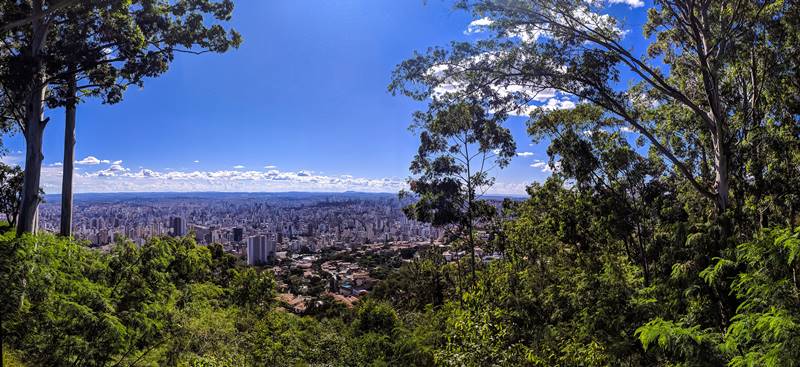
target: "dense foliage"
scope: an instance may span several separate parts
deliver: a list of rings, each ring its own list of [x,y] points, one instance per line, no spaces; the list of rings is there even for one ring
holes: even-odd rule
[[[180,366],[301,365],[574,365],[597,366],[680,365],[791,366],[797,359],[800,289],[797,279],[800,232],[785,229],[766,230],[731,252],[729,258],[717,258],[692,279],[686,263],[654,267],[655,285],[645,286],[643,272],[622,244],[571,242],[592,231],[563,225],[571,220],[578,222],[573,209],[583,199],[553,181],[531,189],[533,198],[514,207],[517,217],[506,224],[511,246],[506,259],[493,261],[480,269],[477,285],[457,293],[452,279],[458,267],[436,260],[440,254],[428,253],[403,266],[353,309],[311,307],[304,317],[283,310],[276,300],[272,273],[241,266],[218,246],[199,246],[192,239],[155,238],[140,248],[130,243],[121,242],[109,253],[103,253],[78,243],[48,235],[16,237],[9,231],[0,242],[2,308],[5,362],[10,365],[35,366],[175,365]],[[721,324],[709,292],[719,283],[727,283],[738,306]],[[566,202],[543,212],[543,203]]]
[[[275,299],[275,283],[271,273],[241,266],[218,246],[199,246],[191,239],[155,238],[140,248],[131,243],[121,242],[109,253],[102,253],[77,242],[48,235],[16,237],[11,230],[0,239],[2,318],[6,362],[30,366],[187,366],[290,365],[324,363],[339,365],[364,365],[388,363],[399,365],[429,365],[433,355],[420,342],[406,336],[412,333],[390,303],[367,300],[354,310],[340,310],[335,317],[301,317],[283,310]]]

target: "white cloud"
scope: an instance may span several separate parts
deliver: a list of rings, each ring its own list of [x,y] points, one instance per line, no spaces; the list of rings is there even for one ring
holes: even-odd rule
[[[541,109],[545,110],[570,109],[576,107],[575,96],[550,88],[533,85],[523,85],[524,81],[514,80],[503,83],[488,85],[500,100],[511,97],[520,104],[504,107],[512,109],[508,113],[513,116],[526,116],[535,111]],[[428,75],[439,80],[433,91],[433,98],[456,93],[462,92],[468,87],[463,78],[462,72],[472,67],[499,67],[493,64],[503,59],[505,52],[487,52],[469,58],[456,65],[435,65],[427,71]],[[554,68],[561,72],[567,71],[564,66]],[[522,104],[524,100],[527,104]],[[498,111],[489,111],[493,113]]]
[[[638,131],[632,128],[627,126],[624,126],[620,128],[620,131],[624,133],[638,133]]]
[[[517,152],[516,155],[522,157],[529,157],[534,155],[534,153],[530,152]]]
[[[466,90],[467,84],[462,73],[474,67],[508,68],[510,72],[515,72],[514,66],[503,66],[504,62],[525,63],[525,55],[514,54],[514,58],[506,60],[505,56],[513,54],[508,51],[484,52],[462,60],[454,65],[435,65],[428,70],[428,76],[439,79],[433,91],[434,97]],[[512,96],[518,101],[527,101],[511,114],[525,116],[534,110],[539,108],[547,110],[574,108],[576,103],[564,97],[569,95],[535,85],[519,85],[514,83],[526,83],[512,80],[488,86],[501,98]],[[618,28],[616,19],[607,14],[596,13],[588,5],[579,5],[569,10],[571,14],[555,13],[550,15],[557,22],[580,28],[607,32],[622,38],[630,31]],[[556,38],[564,36],[557,32],[552,32],[547,23],[522,23],[506,29],[498,29],[499,37],[517,41],[522,45],[535,43],[544,38]],[[495,22],[487,17],[471,21],[464,34],[484,32]],[[643,6],[643,0],[608,0],[612,3],[624,3],[634,7]],[[552,65],[556,71],[566,72],[565,66]],[[600,0],[587,0],[587,4],[597,7]],[[531,104],[531,102],[544,103],[540,106]]]
[[[55,167],[59,167],[63,166],[63,163],[61,162],[57,162],[50,164],[50,166]]]
[[[242,169],[246,167],[243,165],[237,165],[232,168],[237,169]]]
[[[104,162],[99,159],[93,156],[88,156],[81,160],[75,161],[75,164],[82,165],[97,165],[102,162]]]
[[[624,4],[628,5],[632,8],[637,8],[642,7],[646,4],[641,0],[609,0],[607,1],[611,4]]]
[[[269,169],[274,169],[278,168],[277,166],[273,165],[268,165],[264,167],[266,169],[271,170]]]
[[[523,105],[514,110],[509,112],[511,115],[520,116],[528,116],[532,113],[538,110],[543,110],[548,111],[566,109],[572,109],[576,107],[576,103],[567,97],[563,95],[561,99],[551,98],[544,103],[536,105]]]
[[[483,17],[485,18],[478,19],[471,21],[464,32],[467,35],[471,34],[484,32],[488,26],[492,26],[493,22],[489,17]]]
[[[94,172],[91,172],[84,174],[88,177],[93,177],[97,176],[102,177],[114,177],[125,173],[130,172],[130,169],[124,167],[120,164],[116,164],[116,163],[105,169]]]
[[[84,158],[85,159],[75,161],[74,163],[78,165],[87,165],[110,164],[121,164],[122,162],[121,160],[115,161],[112,163],[110,160],[106,159],[102,159],[102,160],[94,156],[88,156]]]
[[[572,109],[576,107],[576,104],[572,101],[568,99],[562,99],[550,98],[541,108],[546,110],[567,109]]]
[[[539,26],[527,25],[522,25],[515,27],[507,33],[507,37],[519,39],[522,43],[527,44],[531,44],[537,42],[541,38],[548,37],[549,33],[546,30]]]
[[[23,162],[24,162],[24,156],[22,156],[20,152],[15,154],[4,155],[0,155],[0,162],[1,162],[10,166],[14,166],[19,165]]]
[[[181,192],[204,191],[237,192],[296,191],[330,191],[395,192],[408,187],[404,178],[369,178],[346,175],[328,176],[306,170],[291,172],[274,169],[262,171],[246,170],[227,170],[211,171],[189,170],[185,171],[141,169],[134,171],[120,165],[112,165],[105,169],[89,172],[75,172],[74,185],[76,192]],[[61,178],[61,167],[45,167],[42,172],[43,187],[47,193],[59,193]]]
[[[406,179],[395,177],[374,178],[360,177],[346,174],[336,175],[327,175],[308,170],[292,172],[273,169],[262,171],[223,170],[219,171],[178,171],[167,169],[160,171],[140,167],[135,171],[120,165],[110,165],[107,169],[91,171],[92,167],[83,170],[79,167],[75,167],[74,180],[75,193],[153,192],[277,192],[296,191],[319,192],[341,192],[346,191],[395,193],[402,189],[408,189]],[[59,194],[61,187],[63,166],[46,165],[42,167],[41,186],[47,194]],[[506,194],[525,195],[528,183],[523,182],[508,182],[498,181],[488,190],[487,194]],[[20,161],[23,157],[17,153],[0,157],[3,162]]]
[[[114,172],[127,172],[131,170],[121,166],[120,164],[112,164],[107,170]]]
[[[198,160],[194,160],[193,163],[200,163],[200,161]]]
[[[556,171],[560,170],[561,164],[561,162],[559,161],[554,162],[552,166],[547,162],[540,160],[535,160],[533,164],[530,165],[531,167],[539,169],[544,173],[552,173]]]

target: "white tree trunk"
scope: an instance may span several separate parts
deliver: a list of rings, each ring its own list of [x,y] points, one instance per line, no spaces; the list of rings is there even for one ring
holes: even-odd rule
[[[23,191],[17,228],[17,234],[33,233],[36,213],[40,199],[39,195],[40,183],[41,165],[44,157],[42,153],[43,135],[46,122],[43,118],[44,106],[43,104],[47,87],[44,66],[40,54],[46,41],[49,26],[46,20],[41,16],[44,12],[42,0],[32,0],[32,15],[35,19],[32,23],[32,31],[29,55],[33,61],[30,84],[30,92],[27,97],[25,122],[26,158],[25,163]]]

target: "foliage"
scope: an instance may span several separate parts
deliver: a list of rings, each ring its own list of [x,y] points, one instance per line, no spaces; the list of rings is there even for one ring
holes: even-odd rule
[[[478,265],[475,258],[475,248],[479,245],[475,237],[476,225],[492,218],[495,213],[494,207],[480,198],[493,185],[494,180],[490,173],[493,169],[505,167],[514,155],[516,147],[509,130],[501,125],[499,119],[485,110],[480,104],[456,100],[436,99],[428,111],[415,113],[415,123],[411,127],[419,132],[420,144],[417,154],[411,164],[410,171],[414,176],[409,179],[410,190],[416,195],[415,202],[405,207],[404,211],[410,218],[448,228],[455,249],[468,251],[472,286],[476,279],[475,272]],[[409,194],[401,191],[401,198]]]
[[[550,179],[528,186],[528,200],[506,205],[496,234],[503,257],[484,268],[466,291],[456,290],[437,311],[444,323],[435,353],[438,363],[458,365],[793,365],[796,327],[795,255],[788,244],[781,254],[766,244],[792,243],[789,229],[775,229],[786,236],[759,234],[767,227],[797,225],[799,114],[797,99],[797,64],[798,6],[793,2],[654,1],[642,29],[648,41],[646,50],[632,50],[623,45],[625,21],[606,12],[606,2],[536,0],[532,1],[464,0],[456,3],[484,25],[478,41],[460,41],[416,55],[397,66],[390,90],[427,103],[427,110],[417,113],[414,126],[428,126],[456,106],[473,106],[489,112],[481,125],[491,130],[513,116],[528,115],[528,132],[534,143],[548,143]],[[416,176],[410,184],[424,194],[410,216],[444,226],[455,211],[448,197],[459,187],[443,179],[417,186]],[[421,153],[449,149],[447,144],[424,129],[411,172],[425,178],[427,172],[449,172],[448,160],[431,159]],[[405,308],[415,285],[397,275],[394,291],[379,294]],[[455,241],[469,242],[471,232],[457,234]],[[426,284],[428,274],[416,272]]]
[[[5,216],[8,223],[14,228],[19,210],[19,205],[22,193],[22,187],[24,176],[22,169],[18,166],[12,167],[0,162],[0,210]]]
[[[716,275],[722,268],[735,267],[740,269],[732,278],[731,288],[740,303],[728,326],[723,331],[701,330],[698,325],[691,326],[657,318],[636,330],[645,348],[656,346],[670,356],[694,365],[702,361],[711,365],[710,356],[716,356],[716,361],[725,360],[729,366],[793,366],[800,357],[795,347],[800,341],[800,314],[797,307],[800,298],[800,288],[796,280],[798,265],[796,258],[800,244],[797,231],[783,228],[766,230],[753,241],[739,245],[733,259],[720,259],[704,271],[706,282],[720,282]]]
[[[102,253],[73,240],[46,235],[26,235],[19,238],[7,231],[0,240],[0,295],[4,301],[1,308],[6,360],[31,366],[102,365],[175,366],[217,366],[322,364],[345,365],[432,365],[432,355],[425,343],[417,340],[413,329],[408,329],[390,303],[366,300],[355,313],[343,306],[336,311],[319,314],[320,318],[302,317],[279,310],[275,301],[275,282],[270,272],[240,267],[216,246],[199,246],[190,238],[153,238],[140,248],[129,242],[118,242],[109,253]]]

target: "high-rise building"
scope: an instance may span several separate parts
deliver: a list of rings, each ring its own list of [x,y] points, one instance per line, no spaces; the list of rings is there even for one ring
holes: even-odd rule
[[[262,235],[249,237],[247,240],[247,261],[248,265],[257,265],[266,264],[270,259],[274,258],[276,249],[274,241],[268,240],[266,236]]]
[[[173,236],[178,237],[186,235],[186,225],[185,220],[181,217],[172,217],[170,220],[170,225],[171,231]]]
[[[234,229],[233,227],[233,241],[237,243],[241,242],[243,239],[243,228],[239,227],[235,227]]]

